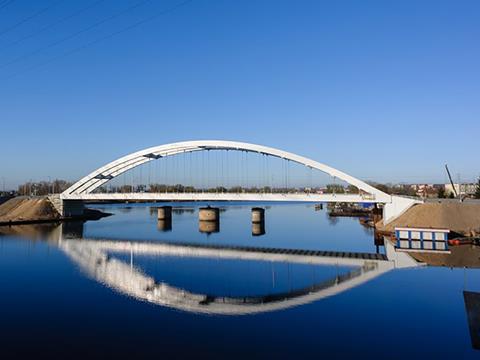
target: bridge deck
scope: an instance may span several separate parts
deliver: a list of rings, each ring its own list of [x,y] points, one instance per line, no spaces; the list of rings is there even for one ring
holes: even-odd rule
[[[62,200],[69,200],[98,201],[265,201],[280,202],[284,201],[289,202],[345,202],[362,203],[383,202],[378,200],[373,196],[369,195],[349,194],[320,194],[298,193],[287,193],[283,194],[277,193],[210,193],[207,192],[203,193],[98,193],[76,194],[62,194]]]

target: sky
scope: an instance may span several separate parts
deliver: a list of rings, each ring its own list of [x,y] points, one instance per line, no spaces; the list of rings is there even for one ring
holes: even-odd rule
[[[448,164],[456,179],[471,181],[480,174],[478,139],[480,132],[480,1],[372,1],[194,0],[190,1],[92,0],[78,1],[56,0],[0,0],[0,179],[10,189],[24,181],[58,178],[72,181],[121,156],[147,147],[178,141],[202,139],[236,140],[271,146],[312,158],[362,179],[383,182],[442,182],[446,180],[444,164]]]

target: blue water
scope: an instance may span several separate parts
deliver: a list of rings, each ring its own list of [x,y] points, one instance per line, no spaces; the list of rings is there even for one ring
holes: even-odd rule
[[[193,212],[174,213],[171,232],[158,230],[155,210],[150,212],[150,205],[123,205],[97,206],[115,215],[99,221],[65,225],[62,230],[53,226],[17,227],[8,230],[0,229],[4,234],[0,239],[0,350],[3,359],[48,355],[54,358],[170,357],[251,358],[334,358],[479,358],[480,351],[472,348],[462,290],[480,292],[480,270],[426,266],[392,270],[334,296],[276,311],[244,315],[201,314],[152,303],[126,293],[97,278],[63,249],[61,243],[69,240],[82,246],[109,240],[119,243],[160,243],[292,248],[375,253],[377,249],[372,231],[363,228],[356,219],[340,218],[333,222],[325,212],[303,204],[269,205],[266,211],[266,235],[251,236],[250,205],[221,205],[220,232],[207,235],[198,231],[198,204],[180,204]],[[292,293],[349,273],[355,267],[236,259],[140,254],[107,250],[108,256],[162,283],[196,294],[237,298]],[[386,250],[380,246],[377,250],[383,254]]]

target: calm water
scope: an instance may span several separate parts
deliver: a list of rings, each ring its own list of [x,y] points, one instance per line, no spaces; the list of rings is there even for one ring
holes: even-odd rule
[[[480,358],[480,352],[472,344],[463,291],[480,292],[480,271],[473,268],[465,269],[458,257],[428,259],[431,264],[443,263],[453,267],[422,265],[404,253],[398,254],[388,246],[376,245],[372,231],[361,226],[356,219],[346,218],[330,219],[324,210],[316,212],[313,206],[304,204],[266,205],[265,235],[253,237],[250,216],[251,205],[239,204],[221,205],[219,232],[205,233],[199,231],[198,204],[175,205],[171,231],[165,231],[165,225],[157,222],[155,204],[96,206],[115,215],[95,222],[4,228],[0,229],[0,353],[5,357],[45,354],[60,358],[85,357],[191,357],[196,356],[266,358],[331,357],[412,358],[427,357],[444,358]],[[225,251],[222,247],[284,248],[386,254],[389,260],[374,264],[360,260],[338,260],[322,263],[286,258],[280,261],[270,255],[256,255],[240,249]],[[469,249],[469,267],[479,261],[478,249]],[[478,315],[479,306],[470,308],[471,319]],[[473,335],[479,338],[478,323]],[[478,295],[473,294],[473,301],[480,302]]]

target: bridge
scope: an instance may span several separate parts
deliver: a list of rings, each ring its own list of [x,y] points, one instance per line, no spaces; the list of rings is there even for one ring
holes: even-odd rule
[[[362,181],[346,173],[332,167],[305,157],[281,150],[265,146],[241,142],[213,140],[199,140],[167,144],[149,148],[127,155],[109,163],[92,172],[75,183],[60,195],[60,206],[62,213],[72,215],[81,210],[83,201],[248,201],[277,201],[328,202],[373,203],[382,204],[384,222],[389,222],[400,215],[419,200],[389,195]],[[340,180],[358,189],[357,193],[344,194],[340,193],[323,194],[286,189],[282,192],[249,192],[241,191],[237,192],[225,191],[213,192],[209,191],[175,192],[145,191],[109,192],[101,191],[105,184],[125,173],[142,165],[177,155],[211,150],[234,151],[253,153],[276,158],[302,165],[308,169],[314,169]]]

